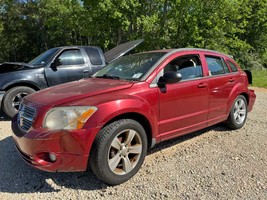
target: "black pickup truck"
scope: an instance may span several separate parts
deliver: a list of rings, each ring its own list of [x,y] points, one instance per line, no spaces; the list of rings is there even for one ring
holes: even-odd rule
[[[53,48],[46,51],[28,63],[20,63],[8,62],[0,64],[0,106],[4,113],[9,117],[13,117],[16,113],[19,107],[19,105],[23,97],[29,94],[42,89],[52,86],[89,77],[107,64],[122,56],[144,41],[141,39],[122,44],[105,53],[99,47],[89,46],[70,46]]]

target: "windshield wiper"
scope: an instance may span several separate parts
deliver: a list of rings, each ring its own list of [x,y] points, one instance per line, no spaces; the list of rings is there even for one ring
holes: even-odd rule
[[[112,76],[107,74],[105,74],[101,76],[96,76],[96,78],[100,78],[113,79],[118,79],[119,81],[120,77],[116,76]]]

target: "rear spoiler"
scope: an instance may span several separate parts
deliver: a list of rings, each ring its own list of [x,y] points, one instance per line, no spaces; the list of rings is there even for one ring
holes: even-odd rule
[[[252,84],[252,74],[250,70],[244,70],[244,71],[246,74],[248,79],[248,83],[251,84]]]

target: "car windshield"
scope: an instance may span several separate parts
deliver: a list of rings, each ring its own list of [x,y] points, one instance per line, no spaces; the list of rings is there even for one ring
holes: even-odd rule
[[[141,79],[149,70],[165,53],[163,52],[153,52],[149,53],[145,53],[135,54],[125,56],[109,64],[96,73],[93,77],[98,78],[107,78],[116,79],[131,80],[135,80],[137,81]]]
[[[35,66],[42,65],[46,64],[54,55],[58,50],[60,48],[53,48],[51,49],[50,49],[41,54],[35,58],[31,61],[28,63]]]

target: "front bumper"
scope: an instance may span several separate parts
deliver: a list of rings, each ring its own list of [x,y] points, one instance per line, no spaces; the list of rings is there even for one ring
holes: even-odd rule
[[[90,136],[97,131],[96,129],[88,130],[83,129],[71,131],[59,131],[53,132],[41,129],[30,129],[26,134],[22,131],[18,125],[15,116],[12,122],[13,138],[16,147],[20,155],[25,162],[31,166],[45,171],[54,172],[59,171],[63,172],[84,171],[87,169],[87,165],[89,153],[94,138]],[[56,161],[52,161],[48,155],[52,154],[56,157]]]
[[[249,112],[252,111],[253,107],[255,103],[256,97],[255,91],[251,89],[249,89],[249,97],[248,110]]]

